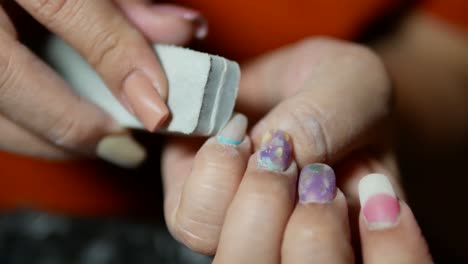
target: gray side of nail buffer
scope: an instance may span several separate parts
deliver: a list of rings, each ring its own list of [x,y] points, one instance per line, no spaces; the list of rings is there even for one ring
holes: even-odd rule
[[[168,79],[169,90],[167,103],[171,113],[171,117],[165,128],[160,132],[179,133],[191,135],[215,135],[231,117],[237,95],[240,73],[238,64],[220,57],[179,47],[162,45],[155,45],[155,49]],[[46,47],[45,59],[56,69],[78,94],[90,100],[105,110],[121,124],[131,128],[143,128],[142,124],[132,115],[127,112],[106,88],[104,83],[94,71],[81,57],[78,53],[58,38],[53,36]]]
[[[222,128],[228,120],[226,117],[231,115],[236,101],[231,98],[236,98],[238,89],[234,89],[231,87],[237,87],[240,79],[240,69],[238,64],[225,59],[221,57],[211,55],[211,66],[206,87],[213,87],[210,89],[205,89],[205,93],[201,112],[199,122],[197,127],[197,131],[202,134],[214,134]]]

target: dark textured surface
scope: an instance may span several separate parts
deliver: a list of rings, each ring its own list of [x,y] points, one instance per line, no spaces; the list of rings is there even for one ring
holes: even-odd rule
[[[54,264],[58,263],[83,264],[114,264],[133,263],[137,264],[174,263],[188,263],[198,264],[211,263],[211,258],[193,253],[181,245],[172,238],[163,225],[140,223],[130,221],[110,219],[95,219],[73,218],[29,211],[23,211],[0,215],[0,264]]]

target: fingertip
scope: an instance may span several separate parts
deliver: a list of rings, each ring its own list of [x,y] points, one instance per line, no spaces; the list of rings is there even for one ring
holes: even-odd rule
[[[109,135],[100,140],[97,146],[96,150],[96,154],[101,158],[111,163],[124,168],[132,169],[138,167],[146,158],[146,149],[142,146],[135,140],[132,137],[129,133],[121,134]]]
[[[244,115],[236,112],[233,116],[219,133],[216,138],[217,138],[218,142],[225,145],[229,145],[236,146],[241,144],[246,136],[246,132],[248,124],[248,118]]]
[[[208,32],[208,28],[206,20],[198,11],[176,5],[168,4],[160,4],[148,5],[144,3],[124,3],[120,5],[129,20],[150,40],[154,43],[160,43],[178,45],[184,45],[191,41],[194,37],[198,39],[204,39]]]
[[[391,184],[387,177],[382,174],[374,173],[366,176],[361,179],[358,186],[361,206],[361,212],[366,222],[369,229],[383,229],[390,228],[398,223],[400,215],[400,204],[395,195],[395,193]]]
[[[235,145],[222,143],[215,137],[211,137],[203,144],[197,153],[195,157],[195,164],[208,165],[212,165],[219,168],[224,167],[231,167],[238,166],[245,167],[250,153],[250,140],[247,136],[243,140],[239,145]]]
[[[190,24],[192,31],[193,36],[198,39],[203,39],[207,36],[208,32],[208,25],[207,21],[203,15],[199,11],[185,7],[177,5],[167,4],[159,4],[157,5],[153,5],[151,9],[162,14],[165,14],[183,19]]]
[[[260,147],[261,140],[264,133],[268,130],[268,126],[265,120],[261,119],[262,120],[258,121],[252,129],[250,133],[253,143],[255,147],[256,148]]]
[[[361,179],[359,186],[359,192],[362,205],[359,220],[362,248],[365,263],[432,263],[431,257],[425,240],[422,234],[415,217],[410,208],[405,202],[396,198],[390,183],[384,175],[380,174],[370,174]],[[385,260],[381,256],[386,256]]]
[[[342,189],[337,188],[336,195],[334,199],[334,200],[339,201],[343,201],[346,206],[347,206],[347,200],[345,194],[340,190]]]
[[[337,194],[336,179],[335,173],[331,167],[325,164],[318,163],[314,163],[306,166],[302,168],[299,178],[298,190],[299,200],[300,203],[328,203],[334,200]]]
[[[288,169],[293,161],[293,148],[291,136],[287,133],[281,130],[272,129],[267,132],[263,134],[259,151],[257,153],[257,160],[258,166],[263,168],[267,170],[282,172]]]
[[[136,70],[128,75],[123,83],[122,93],[121,97],[124,104],[128,103],[127,108],[131,108],[129,111],[134,113],[144,125],[146,129],[152,132],[162,126],[169,116],[169,110],[162,98],[162,97],[156,90],[153,84],[144,72]]]

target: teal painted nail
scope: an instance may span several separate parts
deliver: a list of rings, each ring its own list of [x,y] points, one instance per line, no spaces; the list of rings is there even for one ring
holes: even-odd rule
[[[248,121],[244,115],[236,113],[221,131],[217,137],[218,142],[222,144],[230,145],[234,145],[236,146],[241,144],[244,139],[246,133]]]

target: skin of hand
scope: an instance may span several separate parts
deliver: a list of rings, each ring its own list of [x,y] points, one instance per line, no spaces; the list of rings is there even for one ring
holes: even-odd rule
[[[270,130],[264,137],[258,151],[250,156],[251,140],[245,133],[247,119],[242,114],[236,114],[219,136],[208,140],[201,148],[195,158],[182,148],[175,148],[172,158],[177,159],[179,167],[186,172],[193,166],[184,186],[175,186],[178,179],[166,180],[174,188],[184,188],[177,211],[170,211],[169,220],[179,221],[181,236],[188,246],[197,249],[201,245],[207,246],[216,239],[213,263],[354,263],[357,257],[364,263],[432,263],[430,253],[416,221],[408,205],[397,197],[390,181],[383,173],[390,175],[386,165],[370,156],[356,155],[345,164],[341,164],[336,176],[332,168],[322,163],[306,164],[299,174],[297,162],[293,158],[293,137],[281,130]],[[336,183],[337,177],[356,180],[360,206],[358,215],[349,214],[350,204],[341,190],[337,189]],[[215,210],[230,202],[226,211]],[[351,233],[354,222],[358,232]],[[183,147],[187,142],[175,141]],[[183,175],[169,175],[177,178]],[[353,245],[353,240],[361,243]],[[213,219],[221,220],[214,224]],[[210,185],[214,181],[216,186]]]
[[[306,165],[298,176],[297,165],[291,158],[281,170],[274,169],[266,162],[263,154],[280,141],[278,134],[284,133],[277,130],[272,134],[275,139],[268,142],[256,153],[249,158],[247,168],[240,185],[227,212],[213,263],[354,263],[356,254],[362,253],[362,263],[433,263],[427,247],[414,217],[406,203],[397,199],[387,178],[382,174],[373,173],[362,177],[361,172],[373,170],[364,163],[354,163],[356,170],[347,172],[354,173],[358,171],[359,175],[337,175],[352,178],[362,178],[359,182],[359,196],[362,207],[360,214],[356,216],[359,232],[354,239],[360,240],[361,244],[353,248],[351,241],[346,198],[342,192],[336,188],[334,172],[328,165],[318,163]],[[296,186],[298,180],[298,202],[295,201]],[[382,166],[376,170],[385,170]]]
[[[390,130],[385,124],[388,119],[382,118],[383,123],[370,129],[363,129],[362,123],[353,121],[362,120],[366,125],[379,123],[380,119],[365,115],[386,112],[372,104],[353,117],[353,111],[342,111],[350,103],[362,101],[361,107],[366,107],[366,99],[359,99],[359,89],[355,90],[356,78],[366,81],[367,76],[381,76],[374,71],[382,67],[367,50],[358,49],[364,60],[356,55],[356,50],[348,46],[336,52],[324,52],[325,48],[319,49],[313,40],[300,43],[293,48],[288,47],[244,65],[241,89],[238,105],[240,111],[246,113],[251,121],[262,120],[255,125],[252,133],[254,149],[258,149],[262,132],[272,128],[279,128],[291,133],[291,122],[298,126],[293,132],[296,161],[300,167],[309,162],[325,161],[329,162],[340,161],[336,164],[338,185],[347,198],[353,244],[359,246],[359,218],[360,206],[357,192],[359,179],[370,172],[380,171],[384,168],[399,197],[404,198],[398,180],[398,171],[388,135]],[[423,147],[440,150],[455,145],[466,145],[465,131],[467,126],[466,89],[468,55],[467,32],[423,13],[415,12],[405,19],[398,29],[371,45],[383,60],[391,75],[394,86],[393,100],[397,109],[393,117],[397,117],[399,130],[413,133],[412,143],[419,142]],[[215,168],[224,169],[236,165],[218,165],[206,156],[224,157],[229,152],[212,146],[213,151],[204,151],[205,145],[193,161],[196,151],[202,143],[189,140],[177,143],[173,140],[166,149],[163,163],[166,188],[166,216],[169,226],[175,237],[193,249],[208,254],[215,254],[226,213],[243,176],[237,172],[217,174],[211,172]],[[368,89],[367,99],[385,108],[390,100],[387,80]],[[301,88],[299,84],[308,78],[311,87],[322,86],[323,95],[317,94],[297,93]],[[313,72],[326,68],[327,61],[319,58],[341,58],[341,66],[330,67],[314,77]],[[305,107],[310,101],[314,105],[324,96],[337,99],[317,109]],[[333,75],[343,90],[321,79],[319,75],[326,76]],[[199,160],[204,160],[211,169],[203,177],[198,176],[204,167]],[[245,160],[245,145],[233,152]],[[306,121],[308,116],[319,117],[318,126]],[[366,70],[352,64],[359,61],[365,65],[375,65]],[[351,141],[339,141],[340,132]],[[360,73],[349,76],[349,72],[360,68]],[[357,130],[364,135],[354,137]],[[378,95],[379,87],[383,87],[382,94]],[[323,125],[324,121],[330,121],[328,127]],[[195,165],[197,169],[190,171],[190,166]],[[299,52],[300,49],[310,49],[306,52]],[[304,131],[298,134],[299,140],[294,131]],[[380,138],[374,138],[375,134],[381,134]],[[199,192],[190,191],[199,187]],[[365,143],[374,142],[366,147]],[[224,160],[221,164],[230,164]]]
[[[239,97],[239,110],[251,117],[263,116],[254,126],[249,136],[245,137],[247,120],[236,115],[217,138],[211,138],[205,143],[195,139],[172,138],[165,147],[162,164],[165,195],[165,216],[170,232],[180,241],[195,251],[211,255],[218,252],[228,216],[246,177],[244,173],[250,153],[262,148],[262,138],[272,130],[282,130],[291,137],[291,153],[299,170],[311,163],[324,162],[336,165],[339,172],[337,181],[348,201],[352,232],[359,232],[358,216],[360,209],[357,187],[360,179],[371,172],[380,172],[378,164],[383,166],[398,196],[402,197],[395,160],[387,139],[388,116],[391,106],[391,86],[382,62],[373,52],[362,46],[326,38],[314,38],[305,40],[270,53],[244,65]],[[252,203],[270,201],[272,206],[281,187],[265,183],[265,188],[258,182],[255,188],[249,188],[251,194],[245,194]],[[264,251],[269,253],[279,252],[283,229],[269,230],[277,237],[265,236],[256,238],[257,246],[274,240],[279,251]],[[277,227],[284,227],[293,209],[294,199],[283,200],[284,208],[289,208],[278,219]],[[272,212],[263,216],[243,202],[249,212],[266,223],[278,217]],[[274,153],[284,153],[286,148],[281,148]],[[295,197],[294,191],[283,196]],[[359,169],[364,166],[369,170]]]
[[[20,6],[42,25],[68,42],[93,66],[114,94],[126,108],[141,120],[149,131],[153,131],[161,125],[168,116],[168,110],[164,102],[167,95],[167,81],[150,44],[155,42],[182,45],[194,37],[203,38],[206,33],[206,25],[199,23],[204,20],[197,11],[166,4],[151,4],[141,0],[135,1],[52,0],[48,1],[18,0],[16,7]],[[71,91],[66,82],[18,40],[18,34],[27,36],[28,32],[16,32],[14,25],[15,17],[9,17],[5,2],[0,8],[0,128],[2,132],[0,148],[7,151],[47,158],[59,159],[79,155],[95,155],[124,167],[135,167],[145,159],[145,150],[133,139],[128,131],[120,126],[106,113],[94,105],[82,99]]]

